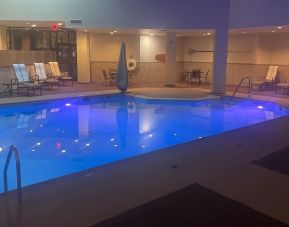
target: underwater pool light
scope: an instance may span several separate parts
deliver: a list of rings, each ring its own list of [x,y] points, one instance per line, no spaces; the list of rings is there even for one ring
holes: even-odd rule
[[[260,105],[258,105],[257,108],[260,109],[264,109],[264,107]]]

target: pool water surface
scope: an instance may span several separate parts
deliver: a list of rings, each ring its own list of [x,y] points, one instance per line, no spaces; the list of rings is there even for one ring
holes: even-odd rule
[[[3,171],[5,161],[10,145],[13,144],[18,148],[21,161],[22,179],[23,186],[29,185],[109,163],[189,141],[201,139],[205,137],[288,115],[288,110],[274,103],[254,100],[236,99],[229,106],[223,99],[214,99],[198,101],[189,101],[146,99],[123,95],[113,95],[109,96],[103,96],[57,100],[13,105],[0,105],[0,171]],[[15,188],[15,163],[12,159],[8,173],[10,190]],[[0,192],[4,192],[1,185]]]

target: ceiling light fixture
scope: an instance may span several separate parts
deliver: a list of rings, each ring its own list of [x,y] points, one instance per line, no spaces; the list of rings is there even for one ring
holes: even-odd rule
[[[37,25],[36,24],[32,24],[32,27],[36,27]]]
[[[117,30],[112,31],[115,33],[117,33]]]
[[[209,32],[207,32],[206,35],[210,36],[212,34]]]
[[[273,30],[270,32],[274,33],[277,31]]]
[[[112,31],[109,33],[112,35],[115,33]]]
[[[279,29],[280,29],[284,28],[281,26],[276,27]]]

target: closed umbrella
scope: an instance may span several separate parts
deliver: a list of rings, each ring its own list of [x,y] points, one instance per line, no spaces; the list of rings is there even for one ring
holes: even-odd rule
[[[118,89],[122,92],[124,92],[127,90],[128,86],[128,73],[127,68],[126,55],[126,51],[125,44],[123,41],[121,44],[119,60],[118,64],[117,73],[117,85]]]

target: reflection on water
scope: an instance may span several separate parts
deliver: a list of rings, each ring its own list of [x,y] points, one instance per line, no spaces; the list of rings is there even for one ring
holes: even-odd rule
[[[112,162],[177,144],[206,137],[215,134],[282,116],[287,114],[287,110],[280,109],[278,105],[271,103],[262,103],[255,101],[240,101],[231,106],[225,105],[219,100],[189,101],[148,100],[120,95],[105,97],[93,97],[85,100],[79,99],[62,100],[24,105],[16,105],[4,106],[0,108],[0,166],[3,166],[10,144],[16,145],[20,153],[23,178],[23,184],[27,185]],[[13,162],[9,173],[11,178],[15,177]],[[11,184],[11,188],[16,186]]]

